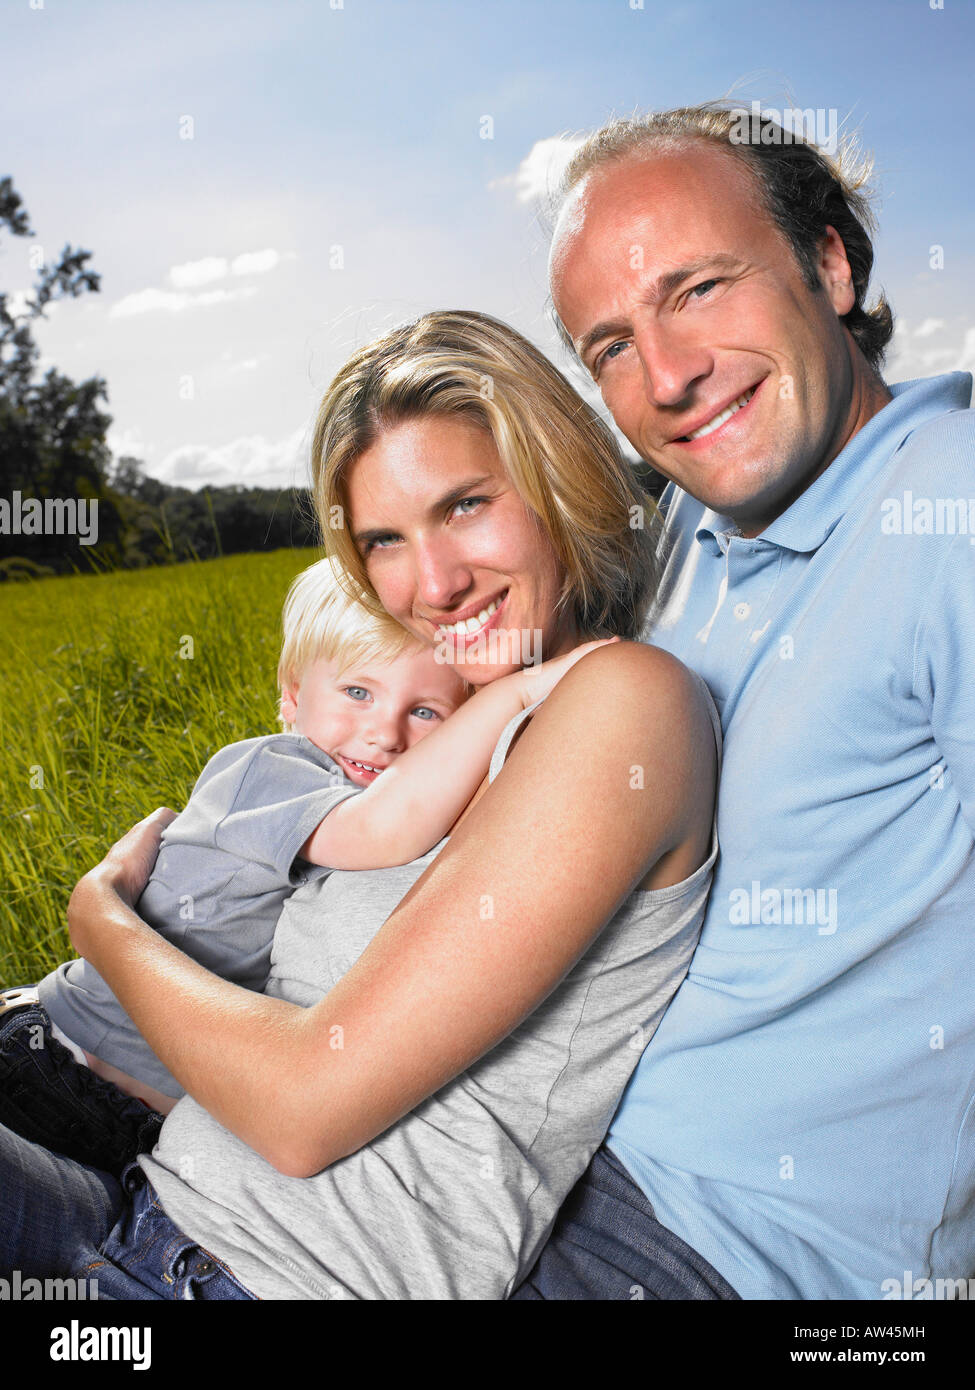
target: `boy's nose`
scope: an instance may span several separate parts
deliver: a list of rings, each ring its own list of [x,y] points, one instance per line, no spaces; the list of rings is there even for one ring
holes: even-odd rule
[[[402,752],[406,746],[402,720],[397,714],[378,714],[365,734],[367,744],[390,754]]]

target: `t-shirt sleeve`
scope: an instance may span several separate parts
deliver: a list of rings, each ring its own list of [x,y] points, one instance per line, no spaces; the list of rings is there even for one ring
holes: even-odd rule
[[[295,862],[299,850],[322,820],[336,805],[363,790],[350,784],[324,754],[322,763],[297,740],[273,739],[256,747],[248,756],[243,767],[236,769],[235,786],[227,811],[219,818],[213,834],[216,847],[247,861],[267,864],[284,881],[294,884],[300,881]]]
[[[934,573],[923,616],[916,633],[914,690],[928,710],[934,739],[957,793],[964,818],[975,836],[975,547],[972,536],[961,534],[954,538],[939,569]]]

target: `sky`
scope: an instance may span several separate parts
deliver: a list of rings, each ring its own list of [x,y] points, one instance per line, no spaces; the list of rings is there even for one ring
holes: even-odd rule
[[[478,308],[512,323],[585,384],[553,333],[547,297],[548,222],[541,193],[570,144],[609,117],[721,97],[820,111],[823,130],[853,132],[875,156],[878,191],[875,284],[884,288],[899,321],[885,376],[891,382],[975,365],[975,252],[972,248],[971,76],[975,54],[975,0],[686,0],[123,0],[0,0],[0,176],[9,172],[32,218],[34,241],[0,237],[0,286],[27,293],[32,246],[53,258],[66,243],[92,251],[101,292],[59,304],[37,334],[46,360],[78,379],[98,373],[108,382],[112,450],[142,459],[148,473],[177,484],[306,485],[310,433],[317,405],[332,375],[352,351],[396,323],[433,308]]]

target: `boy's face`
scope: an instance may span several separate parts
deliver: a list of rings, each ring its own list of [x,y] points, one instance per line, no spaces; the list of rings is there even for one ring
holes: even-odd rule
[[[421,740],[459,707],[467,697],[463,680],[451,666],[435,661],[434,649],[417,646],[391,662],[372,662],[339,670],[335,664],[321,658],[305,669],[296,688],[282,687],[282,717],[332,758],[355,785],[367,786],[407,748]]]

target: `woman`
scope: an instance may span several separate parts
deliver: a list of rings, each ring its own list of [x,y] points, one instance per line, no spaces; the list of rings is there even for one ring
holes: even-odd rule
[[[149,930],[131,909],[150,870],[165,812],[136,827],[76,889],[68,912],[74,944],[106,978],[153,1048],[190,1093],[167,1118],[156,1150],[126,1172],[121,1184],[0,1132],[0,1252],[26,1270],[98,1277],[100,1291],[119,1297],[503,1297],[529,1269],[562,1201],[603,1136],[625,1082],[690,962],[716,854],[713,825],[718,719],[700,680],[663,652],[626,640],[584,656],[544,703],[511,723],[499,742],[489,775],[443,845],[404,868],[332,876],[293,895],[278,925],[269,991],[258,997],[215,978]],[[477,686],[525,663],[528,655],[556,656],[595,636],[636,637],[652,593],[652,543],[630,475],[606,429],[543,356],[510,329],[480,314],[431,314],[358,353],[333,382],[320,412],[313,456],[318,516],[355,589],[441,650]]]

